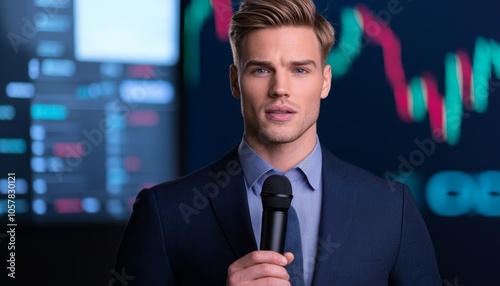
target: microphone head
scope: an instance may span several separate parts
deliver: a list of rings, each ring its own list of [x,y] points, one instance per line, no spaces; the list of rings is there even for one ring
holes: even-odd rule
[[[291,184],[289,180],[286,176],[282,175],[271,175],[264,181],[261,194],[263,206],[264,210],[275,210],[288,211],[293,197]]]

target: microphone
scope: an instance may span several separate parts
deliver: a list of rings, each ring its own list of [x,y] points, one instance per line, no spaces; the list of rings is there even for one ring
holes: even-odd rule
[[[288,211],[293,197],[291,184],[287,177],[280,175],[271,175],[264,181],[261,194],[263,208],[262,225],[260,249],[263,250],[271,250],[283,254],[288,216]]]

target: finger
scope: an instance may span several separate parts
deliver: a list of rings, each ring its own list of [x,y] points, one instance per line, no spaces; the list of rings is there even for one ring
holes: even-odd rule
[[[287,271],[283,266],[274,264],[264,263],[259,263],[254,265],[253,265],[239,271],[234,272],[228,275],[228,285],[238,285],[245,282],[260,282],[254,285],[290,285],[282,282],[289,282],[290,277]]]
[[[288,265],[292,263],[294,259],[294,254],[290,252],[286,252],[285,254],[284,252],[284,255],[287,259],[288,263],[286,264]]]
[[[287,279],[279,279],[268,277],[265,278],[256,280],[249,284],[247,285],[263,286],[263,285],[282,286],[292,286],[289,280]]]
[[[229,266],[228,273],[229,274],[242,270],[257,264],[263,264],[263,263],[279,265],[280,266],[284,266],[288,264],[288,258],[276,252],[272,251],[253,251],[239,259]]]

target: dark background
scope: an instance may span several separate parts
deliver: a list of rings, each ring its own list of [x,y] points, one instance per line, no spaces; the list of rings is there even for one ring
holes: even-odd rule
[[[500,79],[492,77],[488,110],[483,114],[472,112],[463,121],[461,139],[455,147],[445,143],[436,143],[436,150],[403,181],[410,185],[432,237],[444,285],[500,285],[500,218],[470,213],[466,215],[443,217],[431,210],[426,199],[426,185],[430,177],[439,172],[457,169],[473,176],[486,170],[500,170],[500,136],[498,130],[500,107]],[[337,156],[367,169],[381,176],[388,171],[396,173],[402,157],[408,159],[411,152],[419,149],[413,141],[432,138],[428,120],[418,123],[403,123],[397,116],[392,91],[386,79],[380,46],[368,44],[352,64],[348,73],[333,82],[329,97],[323,101],[318,126],[320,141]],[[239,102],[231,96],[228,78],[229,66],[232,60],[229,44],[216,36],[214,17],[209,13],[199,35],[199,82],[188,77],[191,69],[181,65],[184,82],[181,103],[180,136],[182,160],[179,167],[181,174],[189,173],[217,159],[240,141],[242,136],[242,124]],[[444,60],[447,53],[465,50],[472,59],[477,36],[500,41],[498,22],[499,5],[497,1],[447,0],[440,1],[422,0],[400,0],[402,11],[392,15],[388,24],[401,41],[404,68],[408,80],[428,72],[435,75],[441,95],[445,92],[445,75]],[[106,285],[112,277],[111,271],[124,224],[69,224],[59,225],[33,225],[17,228],[17,281],[22,285]],[[339,32],[341,23],[339,17],[341,9],[363,3],[376,14],[387,9],[389,1],[318,1],[317,6]],[[2,64],[13,66],[26,61],[22,56],[10,57],[2,55]],[[193,57],[191,43],[183,32],[183,58]],[[184,12],[200,1],[182,1]],[[195,24],[183,12],[184,28]],[[7,81],[10,74],[3,72],[0,81]],[[343,36],[337,33],[337,41]],[[238,5],[233,0],[233,9]]]

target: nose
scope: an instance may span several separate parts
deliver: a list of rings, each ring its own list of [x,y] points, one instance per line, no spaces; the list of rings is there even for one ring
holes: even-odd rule
[[[269,96],[274,97],[290,96],[289,85],[288,79],[285,73],[281,72],[275,72],[272,77],[271,84],[269,91]]]

